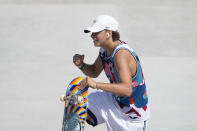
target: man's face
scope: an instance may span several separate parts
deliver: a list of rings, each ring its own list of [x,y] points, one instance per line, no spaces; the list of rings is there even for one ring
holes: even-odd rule
[[[98,47],[99,45],[99,47],[103,45],[103,44],[106,40],[106,30],[102,30],[102,31],[94,33],[91,34],[91,37],[93,40],[94,45]]]

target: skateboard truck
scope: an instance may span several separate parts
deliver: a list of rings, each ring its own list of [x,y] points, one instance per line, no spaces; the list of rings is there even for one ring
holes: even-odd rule
[[[76,105],[81,103],[85,100],[84,99],[82,96],[78,95],[73,95],[69,97],[64,95],[63,94],[60,98],[60,101],[65,102],[66,100],[70,102],[71,105]]]

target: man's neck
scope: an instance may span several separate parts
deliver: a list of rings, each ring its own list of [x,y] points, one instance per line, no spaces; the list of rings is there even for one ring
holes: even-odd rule
[[[111,56],[111,55],[113,52],[115,48],[120,42],[119,40],[115,41],[110,41],[104,45],[106,46],[104,47],[102,47],[106,50],[107,56],[107,57]]]

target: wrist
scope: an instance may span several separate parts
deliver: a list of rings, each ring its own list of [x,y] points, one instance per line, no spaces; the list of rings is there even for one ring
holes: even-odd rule
[[[78,68],[81,70],[83,70],[83,69],[85,65],[83,62]]]
[[[99,89],[97,82],[95,87],[98,91]]]

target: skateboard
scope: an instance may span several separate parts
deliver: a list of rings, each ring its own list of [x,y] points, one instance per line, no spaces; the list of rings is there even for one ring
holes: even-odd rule
[[[62,131],[84,131],[86,117],[87,115],[87,101],[88,87],[86,87],[82,90],[78,88],[79,86],[79,84],[83,78],[82,77],[78,77],[74,79],[73,79],[68,86],[66,92],[66,94],[60,97],[60,100],[63,102],[65,102],[64,112],[63,119],[62,127]]]

